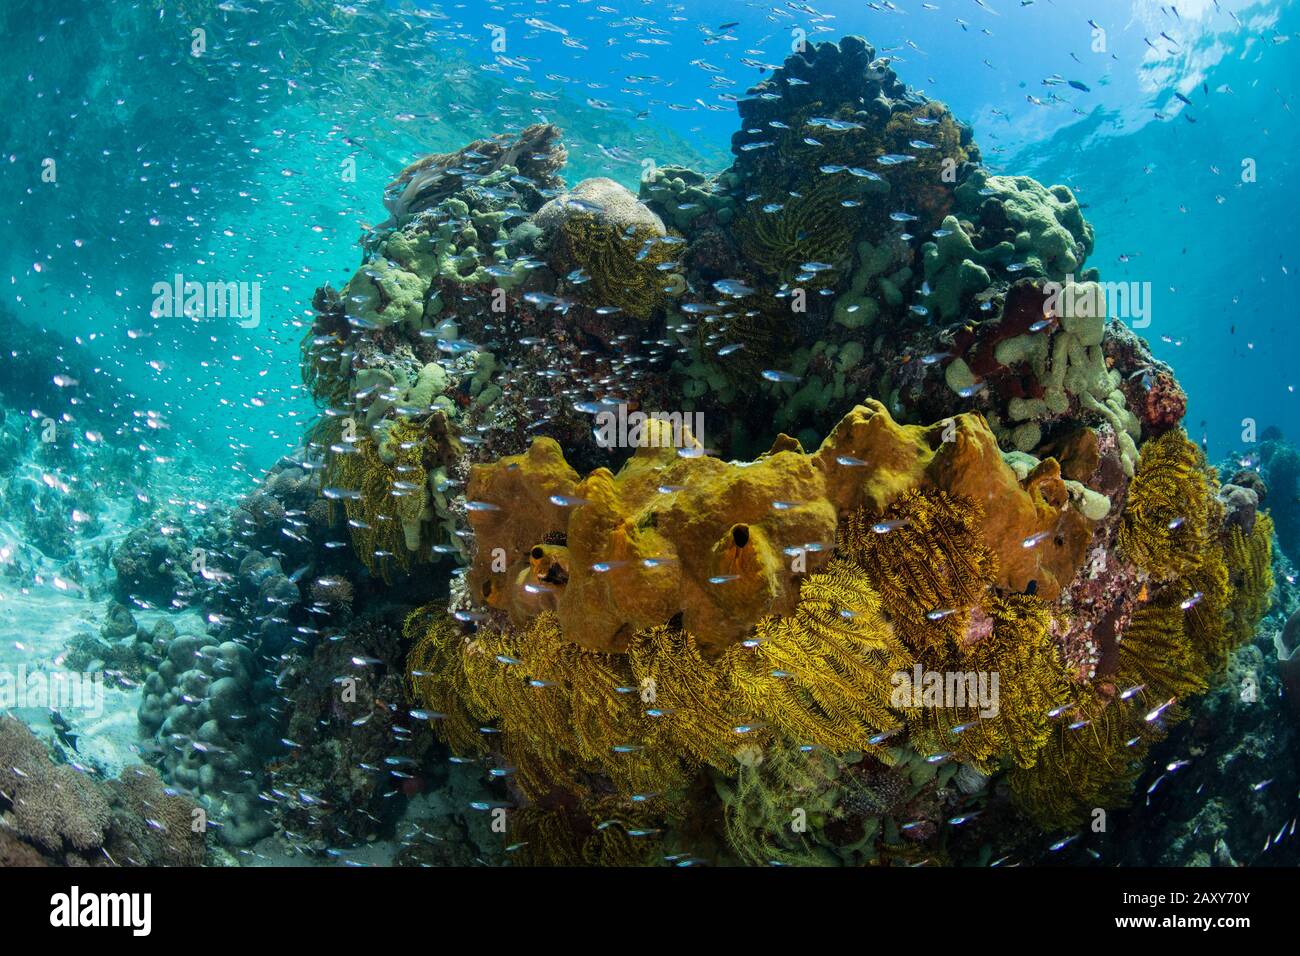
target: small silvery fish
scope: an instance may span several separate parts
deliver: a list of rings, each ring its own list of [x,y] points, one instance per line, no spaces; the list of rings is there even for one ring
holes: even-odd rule
[[[762,379],[772,382],[782,384],[792,384],[801,381],[801,377],[787,372],[776,370],[764,370],[761,374]]]
[[[906,519],[890,519],[880,521],[875,523],[871,526],[871,530],[877,534],[885,534],[903,527],[907,525]]]

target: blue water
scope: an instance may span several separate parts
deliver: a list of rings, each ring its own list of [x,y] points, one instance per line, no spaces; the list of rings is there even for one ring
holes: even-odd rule
[[[1152,283],[1151,340],[1157,357],[1172,363],[1191,397],[1188,430],[1221,453],[1239,442],[1243,418],[1300,432],[1288,332],[1296,298],[1296,158],[1300,140],[1294,85],[1300,13],[1294,3],[1188,0],[1172,9],[1154,2],[939,2],[783,4],[502,3],[422,4],[403,13],[385,3],[359,3],[343,13],[322,2],[287,20],[285,3],[8,3],[3,6],[6,102],[1,169],[4,301],[20,319],[67,335],[197,449],[216,477],[246,483],[293,445],[311,406],[298,382],[298,347],[313,288],[356,267],[359,226],[382,220],[381,187],[410,159],[545,117],[561,123],[570,147],[569,181],[600,172],[634,185],[642,160],[688,163],[710,171],[726,166],[737,97],[762,73],[741,60],[779,64],[799,29],[811,43],[852,32],[867,36],[905,79],[971,123],[990,166],[1072,186],[1099,236],[1092,264],[1110,279]],[[149,316],[153,285],[181,271],[189,278],[260,281],[262,322],[254,329]],[[1041,82],[1054,74],[1087,85],[1089,92]],[[192,29],[206,30],[206,51],[191,56]],[[1105,30],[1105,51],[1099,53],[1089,18]],[[1256,182],[1242,183],[1242,162],[1254,160]],[[55,182],[41,180],[46,158],[55,160]],[[340,174],[347,159],[355,160],[355,183]],[[625,148],[616,162],[600,146]]]

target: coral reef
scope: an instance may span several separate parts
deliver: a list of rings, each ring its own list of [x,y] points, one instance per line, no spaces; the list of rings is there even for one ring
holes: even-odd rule
[[[73,765],[54,762],[46,748],[23,723],[10,717],[0,717],[0,859],[5,865],[195,866],[204,862],[206,822],[193,801],[165,789],[155,770],[137,765],[125,768],[117,779],[100,782]]]
[[[403,705],[405,672],[385,662],[401,662],[403,649],[400,615],[395,622],[373,617],[353,621],[339,639],[318,644],[310,655],[293,661],[278,681],[289,705],[286,729],[289,753],[270,764],[269,788],[285,797],[272,806],[274,825],[290,842],[319,854],[327,849],[362,844],[390,832],[410,796],[420,792],[433,738],[424,721],[414,718]]]
[[[1095,236],[1070,188],[986,171],[970,131],[940,105],[908,89],[866,41],[851,37],[796,52],[740,100],[731,166],[712,177],[679,165],[648,170],[638,196],[608,178],[565,184],[560,130],[542,123],[417,161],[384,194],[390,220],[366,232],[357,271],[338,289],[322,286],[302,346],[303,378],[322,411],[300,448],[226,515],[173,537],[211,554],[202,579],[210,633],[140,637],[134,626],[75,648],[84,657],[115,662],[139,646],[146,688],[141,713],[168,782],[198,795],[236,847],[275,830],[293,850],[312,855],[398,833],[399,818],[478,774],[474,813],[438,812],[403,846],[410,863],[486,857],[526,864],[988,864],[1007,835],[1078,827],[1094,809],[1124,805],[1154,755],[1176,745],[1198,702],[1244,665],[1274,588],[1272,536],[1287,533],[1279,497],[1246,475],[1221,482],[1180,427],[1187,402],[1174,374],[1112,313],[1089,259]],[[120,597],[166,606],[188,580],[176,545],[145,527],[121,553]],[[591,426],[611,414],[643,420],[610,442]],[[1288,457],[1275,451],[1268,486],[1286,487]],[[488,831],[482,811],[506,811],[506,832]]]
[[[1300,562],[1300,452],[1279,434],[1261,441],[1258,453],[1259,471],[1267,485],[1270,505],[1276,527],[1278,545],[1293,562]]]
[[[155,738],[164,774],[173,785],[197,795],[200,803],[209,809],[222,841],[235,846],[243,846],[271,832],[266,808],[258,796],[258,782],[247,770],[279,750],[275,721],[268,711],[277,698],[273,679],[267,676],[247,647],[232,641],[222,642],[187,633],[174,637],[166,646],[163,660],[146,679],[138,718],[143,729]]]
[[[879,766],[886,773],[915,760],[949,763],[989,776],[1005,769],[1018,805],[1043,826],[1069,825],[1088,807],[1123,802],[1148,752],[1254,628],[1268,602],[1269,521],[1225,523],[1213,475],[1180,430],[1150,440],[1116,517],[1107,502],[1089,518],[1087,487],[1064,480],[1057,460],[1005,462],[983,419],[970,415],[929,427],[898,425],[877,402],[854,409],[812,455],[784,436],[757,462],[738,465],[658,447],[654,430],[617,474],[602,468],[581,480],[553,441],[538,439],[528,453],[472,468],[466,507],[478,546],[464,594],[489,610],[457,614],[482,623],[471,635],[433,606],[410,618],[410,692],[454,751],[499,755],[524,800],[547,802],[559,791],[589,802],[610,786],[630,800],[655,793],[666,846],[688,845],[680,806],[698,793],[698,766],[718,775],[742,822],[765,812],[763,761],[788,749]],[[1108,611],[1109,634],[1086,673],[1071,670],[1073,629],[1056,625],[1058,599],[1071,599],[1096,535],[1118,538],[1119,560],[1147,580],[1134,605]],[[784,859],[765,834],[754,846],[749,822],[727,831],[740,858]],[[867,829],[876,859],[892,838],[878,817]],[[1067,460],[1100,467],[1096,445],[1074,450]],[[790,767],[786,756],[786,783],[806,772],[837,780],[842,772]],[[969,694],[955,699],[943,681],[970,674]],[[998,679],[991,709],[976,684],[982,674]],[[931,699],[927,674],[942,675]]]
[[[188,572],[191,562],[191,544],[184,535],[183,528],[160,521],[133,529],[119,544],[112,557],[113,568],[116,573],[114,590],[118,600],[124,604],[134,603],[138,606],[168,607],[183,606],[192,598],[194,587]]]
[[[661,220],[624,187],[606,178],[584,180],[571,191],[547,202],[533,217],[532,224],[541,231],[540,242],[545,245],[547,262],[554,271],[577,283],[579,297],[594,309],[615,309],[638,321],[644,321],[669,298],[668,287],[678,282],[678,293],[686,281],[678,274],[663,271],[673,262],[672,241]]]

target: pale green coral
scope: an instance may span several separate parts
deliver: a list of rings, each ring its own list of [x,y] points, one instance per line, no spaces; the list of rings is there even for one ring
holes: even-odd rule
[[[889,260],[888,253],[884,246],[874,246],[866,239],[857,245],[857,264],[852,274],[849,289],[837,298],[834,308],[834,321],[847,328],[854,329],[872,325],[879,313],[879,306],[867,291],[872,279],[883,271]]]
[[[825,360],[833,369],[828,379],[820,375],[807,375],[802,383],[796,385],[770,384],[769,391],[788,396],[773,420],[777,427],[783,429],[791,428],[806,416],[820,414],[847,396],[846,373],[860,363],[864,353],[861,343],[851,342],[841,346],[820,340],[811,347],[797,350],[790,365],[790,372],[803,377],[814,361]]]
[[[437,251],[432,237],[428,233],[398,231],[391,234],[383,243],[381,247],[384,256],[399,266],[405,271],[417,274],[426,279],[430,279],[437,272]]]
[[[674,372],[682,377],[681,388],[682,395],[688,400],[700,398],[711,392],[715,394],[721,402],[728,403],[735,399],[736,391],[735,386],[718,364],[705,358],[698,345],[692,345],[689,362],[674,362]]]
[[[979,381],[964,359],[956,358],[947,365],[944,371],[945,381],[952,391],[961,394],[966,390],[974,387]]]
[[[1029,452],[1038,446],[1042,439],[1041,427],[1036,421],[1024,422],[1012,429],[1011,436],[1011,442],[1016,449],[1023,452]]]
[[[1108,497],[1087,487],[1078,481],[1065,480],[1065,484],[1072,502],[1079,511],[1092,521],[1101,521],[1110,513],[1111,502]]]
[[[957,219],[951,215],[944,219],[939,237],[922,246],[925,280],[931,290],[925,304],[934,317],[941,321],[952,321],[960,316],[963,306],[970,297],[988,289],[993,282],[989,269],[1010,262],[1014,250],[1010,243],[1003,242],[987,250],[977,250]]]
[[[487,389],[496,370],[496,358],[491,352],[484,350],[479,350],[470,354],[474,367],[474,372],[468,383],[469,392],[471,396],[478,397]]]
[[[1109,367],[1102,346],[1106,321],[1104,299],[1094,282],[1068,283],[1058,292],[1070,301],[1054,311],[1060,328],[1013,337],[997,344],[994,355],[1001,365],[1025,364],[1043,390],[1042,398],[1012,397],[1007,401],[1005,419],[998,423],[999,438],[1008,440],[1017,450],[1032,451],[1041,439],[1041,422],[1068,413],[1074,397],[1081,408],[1110,424],[1117,438],[1123,470],[1131,477],[1137,458],[1137,442],[1140,438],[1140,421],[1127,407],[1120,374]],[[960,357],[949,364],[945,371],[946,382],[955,393],[978,383],[969,366]],[[1094,303],[1087,307],[1076,307],[1078,303]]]
[[[962,210],[974,213],[990,198],[1000,205],[1006,218],[1017,231],[1014,246],[1016,260],[1024,265],[1019,275],[1027,277],[1041,276],[1061,280],[1080,271],[1093,248],[1094,236],[1092,227],[1085,221],[1079,204],[1069,188],[1061,185],[1047,187],[1028,176],[994,176],[978,168],[955,191]]]
[[[383,368],[364,368],[357,372],[354,380],[355,394],[362,400],[369,399],[363,420],[366,427],[373,427],[384,418],[388,411],[393,408],[400,392],[394,372]],[[401,387],[405,387],[405,381]]]
[[[427,411],[433,403],[434,398],[442,394],[448,386],[448,377],[446,371],[435,361],[423,366],[417,376],[415,382],[408,387],[402,398],[402,404],[417,409],[421,412]]]
[[[349,319],[359,324],[385,327],[399,323],[407,323],[418,327],[423,317],[425,297],[429,287],[429,281],[416,273],[406,271],[387,259],[380,257],[371,260],[354,274],[342,291],[342,296]]]
[[[642,179],[640,193],[641,200],[653,208],[667,223],[679,230],[687,230],[695,218],[711,210],[719,223],[726,224],[734,218],[734,201],[727,193],[713,189],[709,179],[700,173],[682,166],[670,165],[655,170]]]

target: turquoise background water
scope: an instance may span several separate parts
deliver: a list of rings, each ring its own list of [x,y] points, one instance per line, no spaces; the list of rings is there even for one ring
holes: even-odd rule
[[[1238,445],[1243,418],[1300,433],[1291,329],[1296,314],[1298,117],[1295,93],[1300,16],[1293,2],[1033,2],[1013,0],[807,4],[585,2],[332,5],[294,0],[207,2],[5,2],[0,5],[5,110],[0,115],[0,273],[3,307],[23,321],[67,337],[79,355],[128,386],[143,409],[161,414],[215,484],[245,484],[292,446],[315,411],[299,382],[299,346],[316,286],[344,282],[359,262],[360,229],[383,219],[382,188],[412,158],[546,119],[564,127],[570,152],[569,181],[607,174],[634,186],[644,159],[721,169],[737,122],[733,101],[762,74],[756,65],[781,63],[799,29],[812,42],[858,32],[891,58],[900,76],[973,124],[988,166],[1074,187],[1099,235],[1092,260],[1106,279],[1152,284],[1152,324],[1142,331],[1193,397],[1187,428],[1217,456]],[[187,279],[261,283],[261,322],[248,330],[229,319],[151,318],[152,286],[180,272]],[[1242,161],[1253,160],[1257,181],[1242,182]],[[45,159],[55,160],[54,182],[42,181]],[[201,56],[192,55],[195,29],[204,31]],[[1042,83],[1054,75],[1090,88]],[[1089,18],[1106,31],[1099,51]]]

